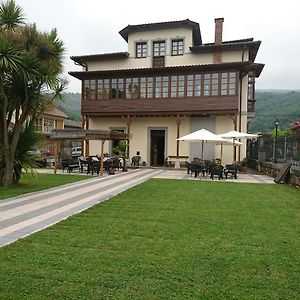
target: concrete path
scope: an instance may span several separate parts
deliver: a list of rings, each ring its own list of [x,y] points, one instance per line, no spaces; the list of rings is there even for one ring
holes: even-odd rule
[[[274,178],[265,175],[255,174],[251,174],[249,173],[245,174],[239,173],[237,179],[231,178],[233,177],[228,176],[228,179],[224,179],[219,181],[224,182],[247,183],[261,183],[274,184]],[[200,175],[195,179],[191,174],[187,174],[186,170],[182,169],[166,169],[162,172],[156,175],[155,178],[172,179],[180,179],[195,180],[206,181],[210,181],[212,180],[208,177],[210,176],[203,177]],[[219,182],[217,178],[215,176],[214,181]]]
[[[196,179],[184,170],[176,169],[156,169],[140,168],[142,169],[129,170],[129,172],[121,173],[111,176],[98,177],[62,186],[11,198],[0,201],[0,247],[12,243],[17,240],[54,224],[72,215],[80,212],[125,190],[151,178],[181,179],[194,180],[211,180],[208,178],[204,178],[200,176]],[[225,181],[256,183],[274,183],[273,179],[267,176],[251,174],[239,174],[237,180],[233,179],[229,179]],[[54,171],[48,170],[41,170],[42,173],[48,173]],[[79,173],[73,172],[74,175]]]
[[[11,198],[0,201],[0,247],[12,243],[17,240],[54,224],[72,215],[80,212],[123,191],[159,174],[163,170],[153,169],[145,169],[141,170],[131,170],[126,173],[120,173],[113,176],[97,177],[87,180],[62,186]]]

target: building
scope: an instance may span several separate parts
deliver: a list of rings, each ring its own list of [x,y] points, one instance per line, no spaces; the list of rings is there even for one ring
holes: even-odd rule
[[[51,156],[49,155],[53,155],[54,151],[53,147],[53,143],[49,138],[54,129],[64,129],[65,127],[65,121],[70,118],[63,112],[56,107],[55,106],[51,106],[46,110],[36,119],[35,124],[36,129],[41,132],[45,135],[45,145],[43,151],[46,151],[45,154]]]
[[[197,143],[178,142],[177,138],[196,130],[205,128],[217,134],[232,130],[247,131],[247,123],[255,114],[255,78],[259,77],[264,66],[254,62],[261,43],[250,38],[223,42],[223,18],[217,18],[215,22],[215,42],[203,44],[199,24],[188,19],[187,20],[126,26],[119,33],[128,44],[128,51],[124,52],[77,56],[71,56],[72,60],[83,67],[82,71],[68,73],[82,81],[82,103],[81,110],[85,129],[113,129],[130,133],[129,150],[130,158],[140,152],[142,159],[149,165],[163,165],[167,155],[178,156],[201,157],[201,146]],[[220,156],[220,146],[206,145],[204,157],[209,160]],[[86,145],[86,154],[97,154],[100,146],[96,141]],[[232,162],[232,147],[223,147],[223,162]],[[241,148],[240,160],[245,156],[246,151],[245,146]],[[106,151],[110,152],[113,144],[106,144]]]

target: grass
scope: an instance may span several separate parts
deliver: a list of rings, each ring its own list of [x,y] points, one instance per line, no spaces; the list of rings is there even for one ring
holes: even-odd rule
[[[5,187],[0,187],[0,200],[2,199],[27,193],[41,190],[61,185],[91,178],[90,176],[80,175],[75,175],[77,176],[71,175],[63,174],[35,174],[34,176],[25,174],[21,178],[20,183],[7,188]]]
[[[297,299],[299,295],[300,248],[299,215],[299,191],[284,185],[275,185],[223,183],[152,179],[86,211],[45,230],[6,247],[0,249],[0,298],[5,299]]]

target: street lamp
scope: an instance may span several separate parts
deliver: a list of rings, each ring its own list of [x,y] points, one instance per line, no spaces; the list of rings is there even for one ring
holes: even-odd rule
[[[275,121],[274,120],[275,132],[275,136],[274,151],[274,163],[278,164],[277,163],[277,152],[276,154],[277,150],[277,143],[278,131],[279,121],[277,117]]]

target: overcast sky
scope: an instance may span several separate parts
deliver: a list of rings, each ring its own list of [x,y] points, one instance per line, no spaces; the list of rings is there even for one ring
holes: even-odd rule
[[[223,40],[229,40],[253,37],[253,38],[262,42],[255,62],[264,63],[265,67],[260,77],[257,81],[257,89],[300,89],[300,4],[299,0],[272,1],[254,0],[245,1],[235,0],[211,0],[207,1],[195,0],[152,0],[148,1],[134,0],[41,0],[15,0],[23,9],[27,22],[35,23],[39,29],[44,31],[57,28],[59,36],[64,42],[66,49],[66,53],[64,62],[65,72],[80,70],[69,57],[75,55],[97,54],[112,52],[127,51],[127,44],[118,32],[129,24],[133,25],[147,23],[188,19],[199,23],[203,43],[214,42],[214,18],[224,17]],[[80,92],[80,81],[67,75],[69,82],[68,92]]]

